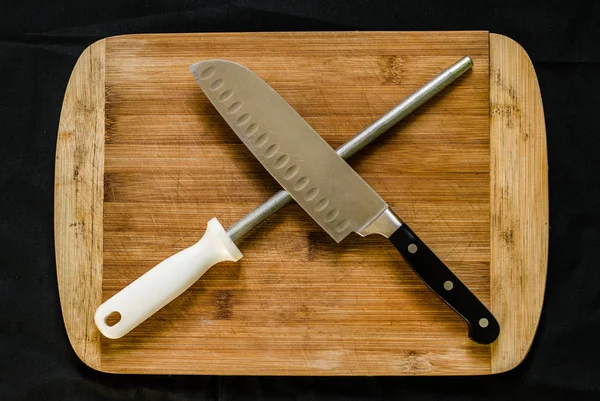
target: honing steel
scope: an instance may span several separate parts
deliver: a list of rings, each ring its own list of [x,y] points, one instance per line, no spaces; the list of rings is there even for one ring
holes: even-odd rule
[[[287,191],[279,191],[265,202],[234,224],[226,231],[216,218],[211,219],[203,236],[198,242],[163,261],[130,284],[98,307],[95,314],[95,324],[104,336],[114,339],[122,337],[181,294],[200,278],[213,265],[223,261],[238,261],[242,255],[235,243],[260,223],[293,199]],[[456,80],[465,72],[472,67],[472,59],[465,57],[438,75],[339,148],[336,152],[344,159],[349,158]],[[118,313],[118,321],[110,326],[107,322],[107,317]],[[211,71],[203,73],[200,78],[207,77]],[[280,110],[272,109],[271,114],[277,114]],[[224,97],[225,90],[221,90],[218,95]],[[234,103],[225,99],[225,105]],[[291,107],[285,103],[286,108]]]
[[[289,194],[335,241],[340,242],[353,231],[362,236],[377,234],[387,237],[421,279],[469,324],[468,336],[475,342],[485,344],[493,342],[499,334],[499,323],[485,306],[452,272],[432,251],[390,208],[386,203],[277,92],[253,72],[234,62],[223,60],[207,60],[195,64],[190,68],[199,85],[218,112],[257,159]]]

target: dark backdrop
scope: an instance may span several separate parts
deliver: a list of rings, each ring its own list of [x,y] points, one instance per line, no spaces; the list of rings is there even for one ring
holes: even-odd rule
[[[600,1],[384,1],[378,2],[351,0],[337,5],[324,1],[134,1],[96,0],[63,2],[3,0],[0,4],[0,400],[138,400],[232,400],[255,399],[283,400],[398,399],[436,400],[509,399],[600,399],[600,353],[597,343],[600,339],[600,212],[600,159],[599,154],[600,122]],[[491,377],[457,378],[317,378],[120,376],[97,373],[81,363],[72,351],[63,326],[56,283],[53,235],[53,177],[55,144],[62,98],[71,71],[82,49],[98,39],[123,33],[308,30],[474,30],[487,30],[507,35],[521,43],[530,55],[538,75],[545,109],[550,170],[550,245],[547,289],[540,326],[532,350],[523,364],[509,373]]]

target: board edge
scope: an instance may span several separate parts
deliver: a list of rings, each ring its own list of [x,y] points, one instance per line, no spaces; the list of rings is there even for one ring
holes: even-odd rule
[[[513,369],[523,362],[531,347],[540,321],[546,282],[548,254],[549,219],[548,170],[546,133],[541,93],[534,67],[526,51],[519,43],[504,35],[490,33],[490,170],[492,175],[490,196],[491,214],[491,299],[492,311],[500,322],[501,330],[499,338],[491,347],[491,374],[499,374]]]
[[[104,81],[105,57],[105,39],[101,39],[88,46],[80,55],[71,73],[63,100],[58,130],[55,160],[54,203],[54,231],[57,280],[62,314],[69,342],[79,359],[89,367],[101,371],[100,335],[94,325],[94,311],[101,301],[103,233],[104,151],[105,86]]]

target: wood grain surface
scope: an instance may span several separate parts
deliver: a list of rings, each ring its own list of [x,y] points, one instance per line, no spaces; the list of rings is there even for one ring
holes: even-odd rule
[[[346,32],[302,33],[143,35],[112,37],[91,46],[79,60],[67,89],[59,133],[57,156],[56,235],[57,265],[61,303],[70,340],[81,360],[99,371],[126,373],[305,375],[452,375],[485,374],[510,369],[521,361],[531,343],[539,315],[545,275],[544,255],[539,255],[534,270],[524,263],[518,268],[524,280],[534,280],[538,292],[522,297],[533,285],[517,286],[503,276],[512,274],[508,248],[490,254],[506,227],[492,223],[492,215],[518,220],[534,203],[515,201],[490,203],[492,181],[507,164],[497,163],[495,173],[490,175],[490,156],[496,157],[489,138],[504,129],[490,112],[490,83],[497,85],[505,64],[490,78],[490,36],[485,32]],[[357,156],[350,163],[455,272],[509,326],[494,347],[475,344],[467,338],[465,322],[425,287],[389,243],[380,237],[363,238],[353,235],[336,245],[297,205],[288,205],[238,244],[245,256],[240,262],[221,264],[210,270],[192,288],[119,341],[100,337],[90,319],[98,305],[165,258],[199,240],[209,219],[215,216],[227,227],[278,190],[278,186],[233,134],[196,85],[187,67],[195,61],[223,57],[246,65],[273,86],[334,148],[340,145],[445,68],[467,54],[475,60],[473,70]],[[520,247],[529,244],[544,253],[543,238],[520,224],[511,227]],[[521,174],[545,175],[544,166],[533,162],[512,177],[524,190],[532,190]],[[89,67],[90,56],[102,65],[104,75]],[[490,268],[490,255],[504,259],[500,268]],[[534,118],[527,113],[519,113],[510,124]],[[537,191],[533,201],[547,201],[547,193]],[[530,219],[547,219],[547,207]],[[501,152],[514,152],[509,141],[504,141]],[[543,121],[535,137],[545,140]],[[85,233],[76,231],[78,221],[85,221]],[[524,252],[514,255],[521,264]],[[89,120],[104,113],[102,121]]]

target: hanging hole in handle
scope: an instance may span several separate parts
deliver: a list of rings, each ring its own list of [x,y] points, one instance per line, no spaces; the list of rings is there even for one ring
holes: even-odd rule
[[[114,326],[121,321],[121,314],[117,311],[113,311],[115,312],[110,313],[104,320],[106,324],[110,327]]]

